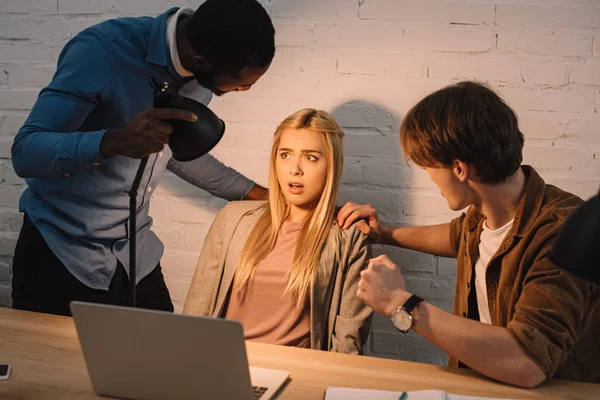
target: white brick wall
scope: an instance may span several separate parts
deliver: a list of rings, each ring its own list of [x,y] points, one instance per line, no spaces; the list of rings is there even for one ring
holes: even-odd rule
[[[275,126],[290,113],[308,105],[333,111],[346,131],[346,165],[340,203],[346,200],[370,203],[379,208],[385,221],[404,224],[437,223],[453,216],[424,171],[406,166],[399,149],[398,130],[401,118],[419,98],[458,79],[484,80],[504,95],[518,113],[526,140],[525,161],[534,165],[548,182],[554,183],[587,199],[600,185],[600,4],[597,0],[261,0],[274,19],[277,31],[277,56],[269,73],[249,92],[216,98],[211,107],[228,123],[227,136],[213,153],[263,185],[267,182],[268,151]],[[10,145],[39,91],[51,79],[58,54],[66,41],[86,26],[105,19],[126,15],[155,15],[172,6],[186,4],[197,6],[200,1],[148,0],[2,0],[0,10],[0,304],[10,304],[10,263],[21,220],[16,204],[25,183],[15,176],[10,165]],[[167,281],[178,311],[182,307],[199,251],[214,215],[224,203],[168,174],[152,198],[151,209],[156,231],[168,247],[162,261]],[[455,262],[400,249],[375,247],[376,253],[386,252],[404,269],[409,287],[443,308],[451,309],[455,275]],[[400,335],[383,316],[376,316],[368,350],[384,357],[443,363],[445,354],[414,334]]]

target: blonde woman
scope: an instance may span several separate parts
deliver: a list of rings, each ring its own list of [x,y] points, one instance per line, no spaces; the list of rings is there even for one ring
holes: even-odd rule
[[[370,329],[372,310],[362,304],[356,295],[361,272],[372,255],[370,241],[354,226],[347,230],[340,229],[335,222],[336,200],[343,169],[343,133],[333,117],[326,112],[313,109],[303,109],[285,119],[276,130],[270,159],[269,182],[269,198],[267,202],[246,201],[230,203],[219,212],[212,225],[204,244],[184,307],[184,313],[226,318],[241,321],[247,339],[268,343],[348,353],[360,354]]]

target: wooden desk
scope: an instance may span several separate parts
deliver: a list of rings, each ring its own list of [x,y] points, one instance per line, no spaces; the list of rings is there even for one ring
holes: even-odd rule
[[[281,395],[281,399],[322,399],[328,386],[342,386],[402,391],[407,390],[440,389],[451,393],[521,399],[600,399],[600,385],[560,381],[549,381],[536,390],[524,390],[492,382],[470,371],[454,369],[424,364],[397,361],[361,356],[355,356],[246,342],[250,365],[291,371],[291,381]],[[0,308],[0,363],[9,363],[14,367],[9,381],[0,381],[0,399],[22,400],[27,399],[43,400],[54,399],[96,399],[101,398],[94,395],[81,352],[73,322],[70,318]]]

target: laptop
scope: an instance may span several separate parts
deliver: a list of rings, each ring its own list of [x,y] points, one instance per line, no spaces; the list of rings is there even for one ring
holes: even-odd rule
[[[221,319],[177,314],[166,312],[72,301],[71,308],[85,361],[94,391],[97,395],[141,400],[188,399],[256,399],[265,400],[274,398],[289,378],[289,372],[251,367],[249,369],[242,325],[238,322]]]

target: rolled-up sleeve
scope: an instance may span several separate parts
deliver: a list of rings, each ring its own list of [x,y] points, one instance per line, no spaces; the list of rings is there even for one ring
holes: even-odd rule
[[[512,319],[508,324],[508,328],[517,341],[530,357],[548,377],[552,377],[574,348],[580,334],[585,326],[586,313],[591,298],[596,289],[596,285],[561,270],[556,267],[548,258],[552,243],[556,236],[555,230],[544,235],[543,244],[527,275],[522,288],[522,292],[515,306],[515,312]]]
[[[454,219],[450,222],[449,235],[450,242],[452,254],[454,258],[457,258],[459,252],[460,240],[466,215],[464,212],[460,216]]]

